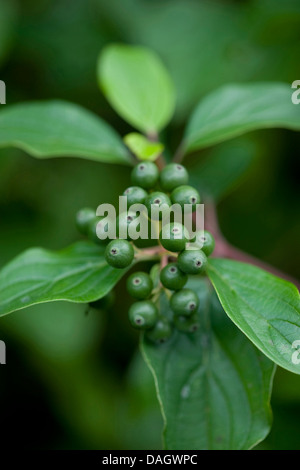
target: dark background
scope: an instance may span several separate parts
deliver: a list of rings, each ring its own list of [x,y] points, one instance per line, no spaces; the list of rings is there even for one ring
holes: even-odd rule
[[[172,152],[180,140],[185,120],[201,97],[217,87],[229,82],[282,81],[289,83],[300,78],[299,56],[300,44],[300,2],[296,0],[207,1],[177,0],[0,0],[0,77],[7,85],[7,105],[27,100],[60,98],[81,104],[106,119],[123,135],[132,129],[113,112],[98,89],[96,77],[96,60],[103,46],[111,42],[147,45],[159,53],[171,73],[177,89],[178,99],[175,117],[162,137]],[[138,336],[127,324],[127,306],[130,302],[122,282],[117,286],[116,304],[107,312],[92,310],[85,316],[86,306],[63,303],[46,304],[15,313],[0,319],[0,337],[7,344],[7,365],[0,368],[0,403],[1,441],[3,448],[153,449],[162,447],[160,433],[162,424],[152,380],[137,351]],[[211,151],[203,151],[189,161],[206,162],[214,152],[220,152],[227,165],[228,183],[216,193],[221,227],[230,242],[297,278],[299,274],[298,242],[300,233],[298,184],[300,135],[286,130],[269,130],[252,133],[238,141],[245,149],[246,160],[231,168],[231,144],[221,144]],[[73,216],[83,206],[97,207],[101,202],[116,203],[118,195],[128,184],[129,168],[74,159],[35,160],[21,151],[2,149],[0,153],[0,266],[30,246],[58,249],[78,239]],[[274,424],[271,434],[259,448],[276,449],[299,449],[300,377],[279,369],[276,375],[273,398]],[[216,168],[216,182],[224,171]]]

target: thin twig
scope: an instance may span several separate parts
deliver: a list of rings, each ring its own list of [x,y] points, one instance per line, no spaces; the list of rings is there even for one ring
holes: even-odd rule
[[[184,147],[182,142],[177,149],[175,153],[173,158],[173,162],[177,163],[181,163],[184,157]]]
[[[155,162],[160,171],[166,166],[166,162],[164,157],[163,154],[161,154],[156,158]],[[146,138],[151,142],[159,142],[159,137],[157,133],[155,132],[151,132],[153,133],[147,133]]]
[[[165,159],[162,154],[160,155],[159,155],[155,161],[155,162],[157,166],[160,171],[166,166],[166,162]]]

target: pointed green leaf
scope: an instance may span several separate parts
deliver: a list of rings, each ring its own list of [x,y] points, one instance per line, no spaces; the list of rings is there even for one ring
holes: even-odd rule
[[[144,339],[142,346],[143,355],[155,378],[158,396],[165,422],[164,436],[166,448],[174,450],[210,450],[223,449],[228,450],[249,449],[265,437],[270,429],[271,414],[269,402],[274,370],[274,364],[256,349],[226,316],[215,294],[202,279],[194,278],[187,285],[198,293],[200,302],[199,313],[199,330],[190,334],[175,331],[171,339],[162,345],[155,345]],[[161,309],[165,315],[169,315],[168,305],[164,302]]]
[[[2,107],[0,113],[0,147],[17,147],[38,158],[56,157],[61,156],[79,157],[109,163],[123,163],[130,164],[130,157],[121,139],[113,129],[97,116],[85,109],[75,104],[61,101],[50,101],[19,104],[8,107]]]
[[[100,57],[98,67],[98,75],[99,83],[105,95],[112,106],[121,117],[138,129],[148,134],[156,133],[164,127],[170,120],[174,111],[175,101],[175,94],[173,85],[167,71],[161,61],[154,52],[143,47],[114,44],[109,46],[104,49]]]
[[[298,290],[293,284],[268,273],[257,267],[248,264],[226,259],[211,259],[207,268],[208,275],[215,288],[223,308],[231,319],[266,356],[282,367],[300,375],[300,356],[298,361],[295,341],[300,341],[300,299]]]
[[[75,302],[89,302],[99,299],[108,293],[125,273],[125,269],[115,269],[108,265],[104,258],[104,247],[87,242],[78,242],[63,250],[54,252],[38,248],[31,249],[18,256],[0,271],[0,316],[39,303],[61,300]]]
[[[141,134],[137,133],[128,133],[123,139],[127,146],[138,159],[142,160],[155,161],[162,152],[164,148],[164,145],[158,142],[152,142],[145,137]]]
[[[221,142],[253,130],[267,128],[286,128],[300,130],[300,111],[299,106],[293,104],[291,100],[292,92],[290,85],[282,83],[265,83],[259,83],[236,85],[227,85],[213,92],[203,99],[196,108],[191,117],[186,130],[184,140],[185,150],[188,152]]]

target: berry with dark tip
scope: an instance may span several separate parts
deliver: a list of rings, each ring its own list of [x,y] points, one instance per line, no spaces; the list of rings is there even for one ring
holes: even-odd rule
[[[198,308],[199,304],[199,300],[195,292],[190,289],[185,288],[176,292],[171,296],[170,301],[170,305],[175,315],[189,316],[196,312]]]
[[[187,333],[192,333],[198,330],[200,326],[200,324],[199,319],[197,314],[192,314],[192,315],[187,317],[187,316],[176,315],[174,318],[174,323],[176,328],[180,331]]]
[[[144,161],[135,166],[131,174],[132,183],[136,186],[141,187],[145,189],[149,189],[153,188],[156,184],[158,180],[159,176],[159,171],[154,162]]]
[[[202,250],[198,249],[188,249],[190,250],[185,250],[180,253],[177,261],[180,269],[187,274],[199,274],[204,271],[207,263],[207,258],[205,254]]]
[[[116,232],[118,238],[125,239],[131,240],[130,236],[129,235],[129,227],[132,222],[137,218],[137,213],[132,211],[127,211],[122,213],[117,217],[116,222]]]
[[[136,186],[130,186],[132,187],[128,187],[123,193],[124,194],[122,195],[127,197],[127,207],[129,208],[131,205],[136,204],[144,204],[146,198],[148,194],[147,193],[143,188]]]
[[[168,265],[164,267],[160,273],[160,278],[161,282],[167,289],[174,290],[178,290],[182,289],[185,285],[188,279],[188,276],[180,270],[177,264],[178,263],[169,263]]]
[[[84,208],[80,210],[79,210],[76,215],[76,226],[80,233],[84,234],[82,235],[87,235],[88,231],[89,225],[91,221],[96,220],[96,215],[94,210],[90,208]]]
[[[179,204],[184,210],[184,205],[188,204],[192,206],[190,208],[192,212],[196,209],[196,205],[200,203],[200,196],[198,191],[194,188],[190,186],[186,185],[183,185],[176,188],[172,191],[171,196],[172,203],[177,204]]]
[[[176,163],[170,163],[163,168],[160,174],[160,185],[163,190],[170,192],[177,187],[182,185],[186,185],[188,182],[189,176],[187,171],[183,165]]]
[[[162,212],[161,207],[164,205],[171,206],[171,202],[169,197],[164,193],[162,192],[157,191],[152,193],[146,198],[145,203],[146,209],[147,207],[149,218],[150,216],[152,220],[161,220],[162,216]]]
[[[211,233],[208,231],[198,231],[200,232],[196,233],[195,240],[201,249],[205,254],[206,256],[210,256],[212,253],[214,249],[215,245],[215,240]]]
[[[129,319],[131,324],[134,328],[141,329],[146,329],[153,328],[157,322],[158,316],[158,310],[156,306],[153,302],[144,300],[132,304],[129,310]]]
[[[127,289],[130,295],[135,298],[140,300],[145,299],[150,295],[153,288],[153,282],[151,278],[147,273],[143,272],[136,272],[131,275],[127,280]]]
[[[189,241],[189,234],[185,226],[176,222],[164,225],[160,233],[160,241],[162,245],[166,250],[174,252],[178,252],[184,250],[187,242]]]
[[[172,333],[172,327],[169,321],[165,317],[161,316],[160,316],[152,329],[146,331],[146,338],[151,341],[155,343],[160,343],[160,344],[165,342],[171,337]]]
[[[132,262],[134,257],[134,251],[133,246],[126,240],[119,239],[113,240],[107,245],[105,252],[105,258],[108,264],[116,268],[125,268],[129,266]]]

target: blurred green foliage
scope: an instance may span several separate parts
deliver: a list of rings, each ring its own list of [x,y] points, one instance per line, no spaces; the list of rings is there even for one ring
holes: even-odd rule
[[[73,101],[94,111],[116,127],[121,136],[133,131],[113,111],[99,91],[96,78],[96,60],[103,46],[111,42],[123,42],[149,46],[159,53],[171,72],[179,96],[174,120],[161,138],[171,152],[180,141],[184,119],[206,93],[225,83],[249,81],[292,81],[299,78],[300,4],[298,0],[199,1],[195,0],[73,0],[71,9],[69,0],[0,0],[0,78],[7,83],[7,104],[25,100],[58,98]],[[0,338],[7,343],[7,366],[1,367],[0,378],[2,445],[8,448],[65,448],[152,449],[161,447],[160,433],[162,422],[150,374],[136,351],[138,336],[128,325],[127,308],[130,301],[125,294],[124,280],[117,286],[116,304],[106,312],[91,310],[85,315],[86,307],[63,303],[41,305],[0,319]],[[214,188],[222,230],[230,242],[296,277],[300,275],[297,248],[300,232],[298,183],[300,135],[286,130],[265,130],[195,154],[188,160],[200,188]],[[117,203],[118,194],[128,185],[129,169],[120,166],[70,159],[36,161],[19,150],[0,150],[0,266],[30,246],[58,249],[78,239],[74,223],[75,211],[84,206],[95,207],[102,202]],[[273,401],[274,427],[269,437],[258,447],[272,449],[299,449],[297,424],[300,414],[299,377],[280,370],[276,373]]]

